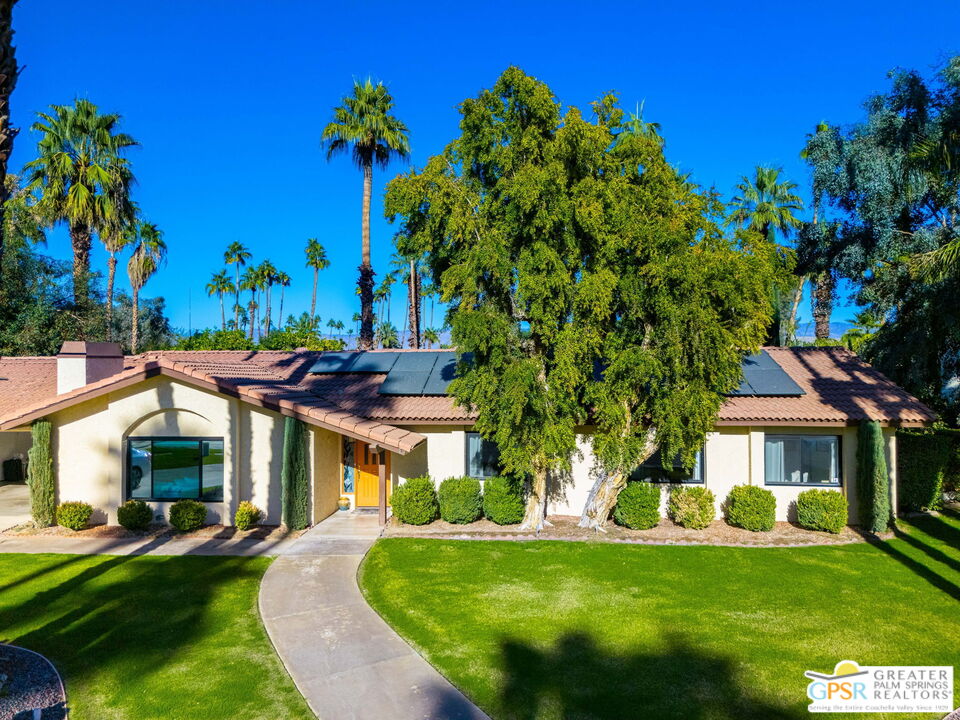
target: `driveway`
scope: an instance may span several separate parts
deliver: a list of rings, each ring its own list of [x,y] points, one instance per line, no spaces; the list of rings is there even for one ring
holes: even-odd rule
[[[0,483],[0,531],[30,521],[30,511],[29,491],[26,484],[12,483]]]
[[[357,571],[363,556],[380,534],[376,515],[337,513],[305,533],[270,566],[262,581],[259,602],[261,615],[269,635],[288,672],[320,720],[362,719],[421,720],[490,720],[392,630],[365,602],[357,584]]]

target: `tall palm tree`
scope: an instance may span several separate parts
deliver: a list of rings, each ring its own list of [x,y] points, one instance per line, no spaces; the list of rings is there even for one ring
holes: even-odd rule
[[[329,267],[330,263],[327,257],[325,249],[321,243],[315,238],[309,238],[305,249],[306,259],[306,266],[313,269],[313,284],[311,300],[310,313],[311,318],[315,316],[316,300],[319,272]]]
[[[250,291],[251,295],[247,307],[249,318],[249,337],[252,342],[254,340],[255,326],[255,312],[258,307],[256,301],[257,291],[260,285],[258,274],[255,268],[247,268],[242,275],[237,285],[238,291]]]
[[[223,295],[232,293],[236,290],[234,282],[228,276],[226,270],[220,270],[212,275],[211,281],[206,285],[206,289],[208,296],[217,295],[219,300],[221,312],[221,321],[222,329],[226,331],[226,322]]]
[[[226,265],[234,264],[236,272],[234,318],[234,322],[239,328],[240,300],[240,278],[241,268],[252,256],[246,247],[239,242],[233,241],[228,247],[224,254],[224,261]]]
[[[134,251],[127,265],[132,294],[131,353],[137,354],[139,327],[139,296],[140,290],[165,260],[167,250],[162,233],[155,224],[138,220]]]
[[[423,338],[426,343],[428,348],[432,348],[435,343],[439,345],[440,339],[439,333],[436,329],[430,328],[425,329],[423,334]]]
[[[109,223],[118,223],[133,216],[129,195],[133,176],[124,152],[138,143],[130,136],[116,131],[121,117],[116,113],[101,114],[96,105],[85,99],[76,99],[74,106],[52,105],[50,113],[38,113],[38,120],[31,129],[42,134],[37,147],[38,157],[24,166],[28,173],[28,188],[36,194],[41,213],[53,223],[64,222],[68,225],[73,253],[74,302],[79,305],[85,304],[88,297],[89,256],[93,234],[102,230]]]
[[[392,114],[393,99],[385,85],[379,82],[375,86],[369,78],[365,82],[354,81],[352,95],[342,98],[342,104],[334,109],[334,119],[323,130],[321,140],[326,145],[328,160],[339,153],[351,151],[354,163],[363,172],[363,187],[361,249],[361,263],[358,282],[362,314],[359,349],[371,349],[373,345],[373,299],[374,273],[370,258],[370,211],[374,164],[384,170],[393,158],[406,158],[409,154],[408,128]]]
[[[269,259],[265,259],[257,268],[260,280],[261,287],[264,291],[265,302],[264,315],[265,313],[263,335],[269,335],[271,328],[272,300],[271,296],[272,286],[276,283],[277,269]]]
[[[732,210],[728,223],[760,232],[762,236],[770,242],[774,242],[776,233],[786,236],[802,222],[793,214],[803,209],[802,199],[794,192],[798,184],[788,181],[781,181],[779,177],[781,170],[777,168],[757,166],[753,179],[742,177],[736,188],[739,194],[732,199],[731,206]]]
[[[653,139],[659,146],[663,147],[665,141],[660,134],[661,124],[654,122],[646,122],[643,118],[643,111],[645,100],[637,104],[636,113],[630,113],[629,118],[622,125],[622,131],[618,134],[615,144],[619,145],[625,142],[626,138],[632,136],[638,136]]]
[[[7,167],[13,148],[14,139],[19,131],[11,126],[10,98],[15,88],[20,70],[17,64],[13,43],[12,12],[17,0],[3,0],[0,4],[0,260],[2,260],[5,241],[5,222],[6,202],[11,198],[11,192],[6,183]]]
[[[136,241],[137,233],[137,224],[134,218],[117,218],[113,221],[106,223],[100,232],[100,238],[108,254],[107,266],[108,265],[106,296],[105,302],[107,323],[107,341],[111,341],[113,333],[113,302],[116,270],[118,262],[117,256],[122,250]]]
[[[326,324],[329,329],[328,339],[333,339],[333,332],[337,326],[337,321],[331,318]]]
[[[404,324],[404,331],[409,348],[420,349],[422,336],[421,320],[422,312],[422,280],[419,268],[419,259],[416,255],[394,256],[390,263],[394,266],[393,274],[398,277],[407,287],[407,312]]]
[[[281,329],[284,325],[283,310],[285,288],[289,287],[291,283],[291,277],[286,273],[282,271],[278,271],[275,276],[275,282],[281,289],[279,309],[277,321],[277,327]]]

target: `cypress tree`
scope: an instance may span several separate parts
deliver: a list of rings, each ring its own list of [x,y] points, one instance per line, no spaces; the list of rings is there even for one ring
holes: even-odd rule
[[[860,526],[865,530],[876,533],[886,531],[889,527],[891,516],[889,480],[885,457],[883,437],[879,423],[875,421],[864,421],[859,425],[857,463],[857,486]]]
[[[48,527],[55,523],[55,493],[53,463],[51,443],[51,423],[44,418],[34,422],[31,428],[32,444],[28,454],[28,484],[31,502],[31,512],[34,523],[39,527]]]
[[[283,523],[291,530],[300,530],[307,527],[309,519],[308,456],[306,445],[307,435],[305,423],[292,417],[285,417],[283,455],[281,473],[281,498]]]

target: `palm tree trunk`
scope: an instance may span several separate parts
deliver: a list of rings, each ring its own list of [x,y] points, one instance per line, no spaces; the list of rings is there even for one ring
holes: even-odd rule
[[[222,330],[224,331],[226,330],[225,321],[225,311],[223,297],[223,293],[220,291],[219,295],[221,314],[221,318]]]
[[[254,339],[255,319],[255,307],[254,300],[251,300],[250,304],[248,308],[249,312],[250,337],[251,343]]]
[[[373,172],[372,161],[365,163],[363,170],[362,234],[362,259],[359,271],[358,287],[360,291],[361,309],[361,326],[358,347],[362,350],[369,350],[373,348],[373,297],[374,275],[370,259],[370,212]]]
[[[69,231],[73,255],[73,276],[74,304],[78,306],[86,304],[89,296],[88,282],[89,278],[89,258],[91,246],[91,232],[89,228],[81,223],[70,224]]]
[[[312,321],[315,317],[316,300],[318,279],[319,269],[315,267],[314,269],[312,293],[310,311],[310,317]]]
[[[831,272],[827,271],[817,276],[813,286],[813,307],[812,312],[815,323],[815,338],[819,340],[830,339],[830,324],[832,311],[834,282]]]
[[[6,186],[7,166],[13,149],[14,139],[18,131],[10,125],[10,98],[15,87],[20,70],[17,65],[13,43],[12,12],[15,0],[4,0],[0,5],[0,261],[2,261],[5,239],[5,204],[10,195]]]
[[[272,316],[272,284],[268,283],[266,289],[266,306],[265,329],[266,335],[270,335]]]
[[[238,330],[240,327],[239,323],[240,307],[240,268],[239,263],[236,263],[236,276],[235,295],[234,318],[235,325]]]
[[[131,336],[131,354],[137,354],[139,328],[139,286],[133,284],[132,291],[132,307]]]
[[[408,284],[408,321],[410,332],[407,343],[409,347],[416,349],[421,348],[420,305],[420,288],[419,275],[416,270],[416,264],[414,260],[411,260],[409,270],[410,274]]]
[[[282,328],[284,325],[282,309],[283,310],[285,288],[281,284],[281,293],[277,325],[278,329]]]
[[[113,303],[115,276],[117,261],[116,254],[111,251],[108,261],[108,273],[106,295],[106,319],[107,325],[106,334],[106,338],[108,342],[112,341],[112,335],[113,329],[112,325],[113,313]]]

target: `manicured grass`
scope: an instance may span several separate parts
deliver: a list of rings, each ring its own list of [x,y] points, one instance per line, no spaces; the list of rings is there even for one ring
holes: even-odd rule
[[[898,538],[882,544],[784,549],[615,545],[598,543],[442,541],[425,539],[386,539],[375,546],[361,568],[361,584],[371,605],[442,672],[495,719],[656,718],[736,720],[808,717],[805,670],[832,671],[836,662],[849,658],[865,665],[960,665],[960,520],[957,516],[904,523]]]
[[[275,653],[262,626],[257,609],[258,584],[270,561],[266,558],[77,556],[71,555],[0,555],[0,640],[41,652],[54,662],[64,677],[72,720],[207,718],[269,719],[313,717]]]

